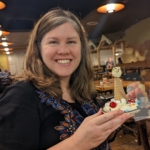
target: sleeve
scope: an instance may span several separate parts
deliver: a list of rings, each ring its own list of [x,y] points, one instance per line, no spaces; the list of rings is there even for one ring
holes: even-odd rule
[[[0,99],[0,149],[3,150],[36,150],[38,149],[39,137],[39,132],[40,124],[38,112],[38,108],[34,97],[31,95],[35,94],[33,92],[32,94],[22,87],[16,87],[18,86],[14,87],[11,87],[5,90],[1,98]]]
[[[112,61],[112,66],[114,66],[114,61]]]

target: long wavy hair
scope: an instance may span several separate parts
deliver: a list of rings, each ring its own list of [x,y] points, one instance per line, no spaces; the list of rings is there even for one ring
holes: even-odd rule
[[[74,14],[69,11],[64,10],[60,8],[56,8],[48,12],[42,17],[39,20],[35,25],[31,33],[28,44],[27,51],[25,57],[22,78],[28,81],[32,81],[32,82],[35,86],[37,88],[55,98],[60,99],[62,98],[62,89],[61,89],[59,77],[50,70],[48,68],[44,63],[41,56],[40,43],[45,34],[57,27],[67,22],[71,23],[79,35],[81,42],[81,60],[79,65],[76,70],[72,73],[70,80],[69,87],[70,85],[70,92],[72,99],[82,102],[89,100],[90,100],[95,93],[92,82],[93,80],[93,70],[92,63],[90,58],[89,47],[88,43],[87,36],[82,25],[80,21]]]

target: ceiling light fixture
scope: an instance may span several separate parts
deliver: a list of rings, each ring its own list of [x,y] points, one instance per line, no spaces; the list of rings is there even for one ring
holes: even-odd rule
[[[6,48],[1,48],[0,50],[4,51],[8,51],[13,50],[13,48],[5,47]]]
[[[106,7],[108,13],[111,13],[115,11],[115,4],[113,3],[109,3],[111,4],[107,4]]]
[[[8,47],[3,49],[6,51],[9,51],[9,48]]]
[[[6,54],[10,54],[10,52],[6,52]]]
[[[1,25],[0,26],[0,36],[5,35],[7,35],[11,33],[7,31],[3,31]]]
[[[3,52],[3,54],[12,54],[14,52],[10,52],[6,51],[8,52]]]
[[[104,13],[109,13],[116,12],[121,10],[126,6],[124,4],[118,3],[112,3],[114,2],[110,3],[110,2],[106,4],[101,6],[98,8],[97,7],[97,12]]]
[[[1,9],[5,8],[6,4],[5,6],[5,2],[4,4],[1,0],[0,3],[0,9]]]
[[[7,37],[2,36],[0,42],[0,46],[4,46],[5,47],[9,45],[10,45],[14,44],[12,42],[8,42],[6,38]]]
[[[5,47],[9,45],[12,45],[14,43],[6,41],[1,41],[0,44],[0,46],[4,46]]]

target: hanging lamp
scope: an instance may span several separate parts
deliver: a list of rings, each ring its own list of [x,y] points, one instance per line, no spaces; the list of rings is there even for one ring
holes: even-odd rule
[[[0,36],[5,35],[5,36],[10,34],[10,32],[6,31],[3,30],[0,24]]]
[[[1,40],[0,41],[0,46],[8,47],[6,46],[11,45],[14,43],[7,41],[6,37],[2,36]]]
[[[1,0],[0,3],[0,9],[4,9],[6,7],[5,2],[4,4]]]
[[[119,11],[123,9],[124,9],[125,5],[122,3],[118,3],[113,0],[109,0],[111,1],[107,1],[106,4],[104,4],[101,6],[97,8],[97,12],[102,13],[111,13]]]
[[[9,51],[14,49],[12,48],[7,47],[3,48],[0,48],[1,51]]]

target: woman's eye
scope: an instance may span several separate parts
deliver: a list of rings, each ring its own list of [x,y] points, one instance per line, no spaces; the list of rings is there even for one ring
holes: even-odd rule
[[[77,42],[73,41],[68,41],[68,44],[75,44]]]
[[[58,44],[58,42],[56,41],[50,41],[47,43],[52,44]]]

